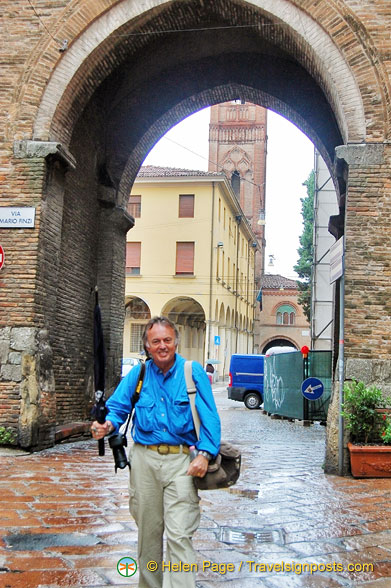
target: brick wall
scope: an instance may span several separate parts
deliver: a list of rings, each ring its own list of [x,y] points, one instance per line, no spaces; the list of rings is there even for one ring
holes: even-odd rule
[[[121,210],[142,160],[159,137],[174,124],[201,107],[239,97],[279,111],[307,133],[331,168],[336,145],[365,142],[381,145],[390,139],[390,84],[391,52],[389,0],[374,0],[370,2],[314,0],[279,3],[263,0],[261,10],[256,4],[216,0],[212,3],[188,0],[177,2],[112,0],[3,0],[1,29],[0,146],[1,205],[36,206],[36,228],[29,230],[0,229],[0,241],[6,252],[6,264],[0,275],[0,392],[1,396],[0,421],[18,425],[23,444],[36,447],[52,443],[55,422],[85,418],[92,390],[91,366],[92,285],[102,283],[102,307],[109,350],[108,388],[112,390],[118,369],[123,313],[123,269],[125,233],[130,221]],[[353,360],[384,358],[389,352],[389,196],[389,155],[387,146],[380,164],[350,164],[347,197],[347,354]],[[34,343],[15,350],[8,329],[29,329]],[[27,152],[20,141],[36,141]],[[38,148],[43,141],[49,141],[46,154]],[[173,33],[167,30],[211,29]]]

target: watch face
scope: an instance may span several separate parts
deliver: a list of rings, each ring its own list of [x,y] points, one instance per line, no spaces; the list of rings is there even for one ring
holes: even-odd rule
[[[211,460],[212,456],[211,454],[205,451],[201,450],[200,452],[199,450],[199,454],[205,457],[206,459]]]

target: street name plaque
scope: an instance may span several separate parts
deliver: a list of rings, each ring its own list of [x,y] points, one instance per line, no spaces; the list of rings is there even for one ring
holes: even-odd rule
[[[35,207],[0,207],[0,228],[34,228],[35,224]]]

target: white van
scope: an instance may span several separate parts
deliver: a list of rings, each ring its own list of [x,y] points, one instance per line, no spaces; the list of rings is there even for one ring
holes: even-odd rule
[[[265,352],[265,356],[267,357],[273,355],[284,353],[294,352],[299,351],[295,348],[290,346],[274,346],[276,347],[272,347]]]

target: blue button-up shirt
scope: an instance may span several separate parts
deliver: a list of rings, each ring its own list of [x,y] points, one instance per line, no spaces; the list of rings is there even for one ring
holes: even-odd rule
[[[174,364],[165,375],[152,360],[147,361],[142,389],[133,414],[132,435],[135,442],[145,445],[158,444],[162,443],[172,445],[195,445],[198,450],[204,450],[215,456],[219,452],[221,426],[209,380],[207,375],[201,365],[196,362],[192,362],[192,375],[197,390],[195,402],[201,423],[199,441],[196,436],[186,384],[184,370],[185,359],[176,353]],[[132,408],[132,399],[141,368],[134,367],[121,382],[107,402],[108,413],[106,419],[111,421],[116,431],[125,421]]]

